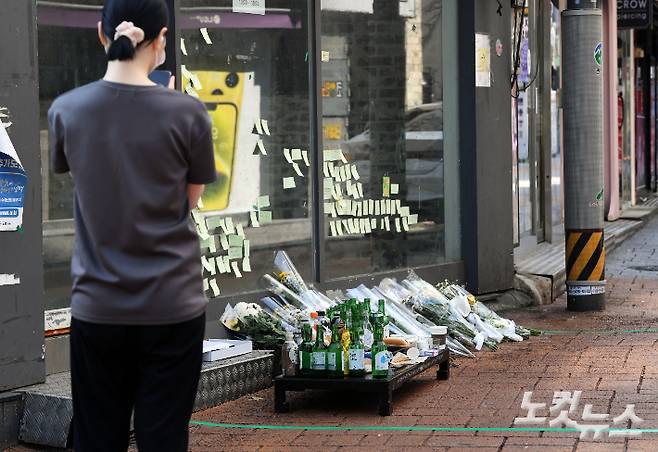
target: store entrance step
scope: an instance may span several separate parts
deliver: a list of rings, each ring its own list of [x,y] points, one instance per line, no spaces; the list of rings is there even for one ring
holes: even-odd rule
[[[45,383],[18,389],[23,396],[23,412],[20,424],[19,440],[25,443],[44,446],[63,448],[70,446],[71,423],[73,415],[70,372],[48,375]],[[253,351],[247,354],[209,363],[203,363],[194,407],[194,411],[203,410],[269,387],[272,383],[274,357],[272,351]]]

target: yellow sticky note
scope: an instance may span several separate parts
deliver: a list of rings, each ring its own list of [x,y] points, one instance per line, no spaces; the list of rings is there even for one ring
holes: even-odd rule
[[[375,218],[371,218],[370,222],[371,224],[371,229],[377,229],[377,219]]]
[[[382,187],[383,197],[387,199],[390,195],[390,185],[391,185],[389,176],[384,176],[382,180]]]
[[[328,51],[321,51],[321,61],[324,62],[329,62],[330,60],[330,52]]]
[[[344,233],[341,221],[337,221],[335,224],[337,234],[340,236],[343,236],[344,234]]]
[[[216,280],[215,279],[211,279],[210,282],[210,286],[212,290],[213,294],[214,297],[218,297],[221,293],[221,292]]]
[[[294,177],[284,177],[283,180],[283,188],[286,189],[291,189],[296,187],[296,185]]]
[[[359,199],[364,198],[363,187],[362,183],[358,182],[360,183],[357,183],[357,187],[359,195]]]
[[[325,178],[327,178],[331,177],[329,170],[328,162],[323,162],[323,173]]]
[[[376,216],[379,216],[380,214],[380,204],[378,201],[374,201],[374,213],[372,213]]]
[[[212,43],[212,41],[209,36],[207,28],[203,27],[205,28],[200,28],[200,31],[203,38],[206,43],[206,44],[211,45]]]

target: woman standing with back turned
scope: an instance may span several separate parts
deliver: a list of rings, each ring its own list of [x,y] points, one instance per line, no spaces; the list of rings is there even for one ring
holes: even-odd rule
[[[124,451],[128,448],[131,414],[134,408],[134,424],[139,451],[187,451],[189,423],[200,373],[206,302],[202,289],[199,242],[189,218],[206,185],[216,179],[209,115],[202,104],[195,99],[151,82],[147,75],[164,62],[168,9],[163,0],[106,0],[98,27],[99,37],[109,60],[104,78],[57,97],[48,114],[51,163],[55,173],[71,172],[75,183],[75,247],[72,259],[71,365],[74,413],[74,449],[80,451]]]

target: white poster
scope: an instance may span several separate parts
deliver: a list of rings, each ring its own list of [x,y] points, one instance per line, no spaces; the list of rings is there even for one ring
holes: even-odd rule
[[[475,49],[476,87],[491,87],[491,52],[490,39],[488,34],[476,33],[475,36]]]
[[[266,9],[265,0],[233,0],[233,13],[241,13],[252,14],[265,15]]]
[[[9,137],[4,125],[0,124],[0,231],[20,231],[22,227],[23,210],[25,195],[27,184],[27,176],[16,151]]]

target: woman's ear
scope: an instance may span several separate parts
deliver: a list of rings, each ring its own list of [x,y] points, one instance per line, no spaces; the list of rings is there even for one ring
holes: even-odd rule
[[[157,39],[153,40],[156,47],[156,50],[161,50],[165,48],[166,46],[166,34],[168,30],[168,28],[167,27],[163,27],[159,33]]]
[[[103,31],[101,22],[100,21],[97,23],[97,27],[99,40],[104,49],[107,50],[109,46],[109,41],[107,37],[105,35]]]

